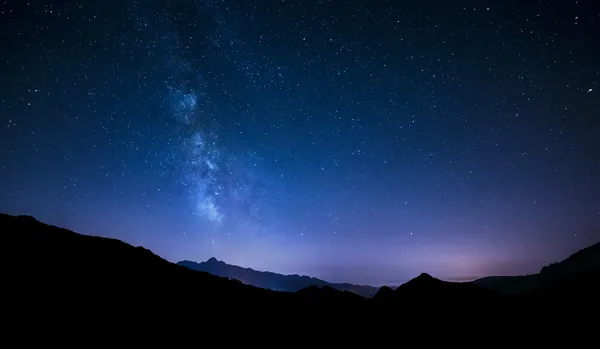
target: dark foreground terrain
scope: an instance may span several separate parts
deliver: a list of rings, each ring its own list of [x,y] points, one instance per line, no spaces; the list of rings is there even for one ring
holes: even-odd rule
[[[258,288],[168,262],[144,248],[135,247],[118,240],[83,235],[64,229],[44,224],[29,216],[13,216],[1,214],[0,221],[2,266],[3,316],[14,324],[30,327],[40,326],[51,328],[67,321],[83,324],[108,324],[116,322],[135,324],[166,321],[183,325],[191,323],[225,329],[272,324],[292,328],[311,326],[338,331],[350,325],[359,326],[394,327],[406,322],[416,326],[464,326],[468,323],[482,325],[494,321],[512,325],[546,318],[546,314],[584,314],[598,309],[600,289],[598,244],[579,252],[572,258],[544,269],[541,274],[548,273],[538,285],[525,292],[499,292],[488,284],[485,288],[476,283],[456,283],[441,281],[424,273],[394,290],[383,286],[374,297],[368,298],[329,287],[312,286],[295,292],[281,292]]]

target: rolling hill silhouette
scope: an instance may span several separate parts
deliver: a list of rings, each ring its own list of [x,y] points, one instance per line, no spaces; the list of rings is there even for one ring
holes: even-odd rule
[[[235,265],[230,265],[213,257],[204,262],[198,263],[190,261],[181,261],[176,264],[195,270],[206,272],[219,276],[238,280],[245,284],[267,289],[289,292],[295,292],[311,286],[316,286],[320,288],[327,286],[340,291],[348,291],[369,298],[373,297],[378,291],[376,287],[364,285],[355,285],[347,283],[330,283],[320,279],[307,276],[293,275],[284,275],[271,272],[252,270],[254,269],[240,267]]]
[[[572,301],[585,302],[595,294],[600,294],[600,242],[578,251],[563,261],[544,266],[538,274],[515,276],[494,276],[474,280],[472,283],[483,288],[505,294],[516,295],[535,294],[540,298],[561,299],[572,298]]]
[[[240,306],[250,304],[257,306],[291,304],[297,299],[306,300],[308,296],[316,304],[323,304],[325,299],[332,299],[332,293],[349,302],[359,302],[365,299],[361,296],[328,288],[312,288],[306,292],[297,293],[272,291],[244,284],[238,281],[195,270],[169,262],[142,247],[135,247],[119,240],[79,234],[65,229],[45,224],[29,216],[13,216],[0,213],[2,267],[9,293],[12,297],[27,299],[27,308],[60,306],[62,310],[66,309],[77,310],[80,303],[100,311],[124,306],[128,308],[149,305],[170,308],[183,307],[188,310],[198,309],[206,312],[206,301],[213,305]]]
[[[579,252],[561,263],[543,269],[538,277],[542,280],[535,290],[516,295],[508,295],[478,285],[483,281],[458,283],[442,281],[424,273],[397,288],[382,287],[372,299],[347,291],[340,291],[328,285],[303,288],[295,292],[274,291],[246,285],[242,282],[196,270],[169,262],[141,247],[135,247],[118,240],[84,235],[42,223],[30,216],[13,216],[0,214],[0,220],[4,316],[28,324],[33,320],[52,325],[61,319],[102,322],[104,318],[122,321],[154,321],[199,315],[206,319],[238,319],[245,316],[252,323],[254,314],[270,314],[269,321],[279,322],[299,314],[322,315],[321,320],[334,319],[336,323],[355,323],[360,320],[355,317],[336,317],[336,312],[347,312],[364,316],[366,310],[374,311],[371,315],[380,313],[401,314],[404,319],[435,315],[435,319],[451,321],[454,314],[467,312],[473,315],[471,321],[479,321],[483,318],[520,315],[519,320],[542,313],[538,310],[563,308],[575,311],[585,305],[588,310],[598,305],[599,275],[597,267],[598,244]],[[221,326],[221,321],[210,320],[209,325],[215,328]]]

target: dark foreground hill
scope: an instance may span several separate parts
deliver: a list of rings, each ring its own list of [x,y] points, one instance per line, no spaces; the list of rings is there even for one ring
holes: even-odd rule
[[[215,275],[238,280],[246,284],[266,289],[289,292],[295,292],[313,286],[320,287],[329,287],[341,291],[348,291],[369,298],[373,297],[378,291],[378,288],[366,285],[356,285],[348,283],[330,283],[320,279],[307,276],[295,275],[284,275],[271,272],[259,271],[234,265],[228,264],[213,257],[204,262],[199,263],[191,261],[181,261],[176,264],[195,270],[207,272]]]
[[[180,266],[165,260],[146,249],[132,246],[119,240],[83,235],[61,228],[44,224],[29,216],[13,216],[0,214],[2,270],[7,291],[16,299],[26,300],[22,306],[34,310],[47,307],[62,309],[91,309],[102,311],[109,309],[134,308],[151,308],[155,310],[184,310],[188,312],[200,311],[203,315],[227,307],[241,307],[245,306],[282,308],[281,306],[313,304],[320,306],[331,302],[334,291],[336,301],[358,305],[366,303],[366,299],[352,293],[330,289],[312,288],[299,293],[278,292],[245,285],[241,282]]]
[[[484,319],[510,319],[525,321],[548,310],[553,312],[560,307],[576,311],[584,305],[589,309],[598,303],[598,297],[587,290],[597,290],[598,278],[594,272],[565,274],[564,282],[552,283],[534,293],[510,296],[482,288],[473,283],[459,283],[445,282],[423,274],[394,290],[384,287],[371,299],[328,287],[310,287],[294,292],[282,292],[263,289],[170,263],[144,248],[135,247],[118,240],[83,235],[42,223],[29,216],[0,215],[3,317],[27,327],[37,325],[52,328],[67,320],[83,324],[124,322],[133,324],[175,322],[183,326],[189,321],[202,322],[203,329],[210,328],[230,329],[234,327],[257,326],[265,327],[267,323],[294,329],[298,326],[347,331],[348,326],[391,326],[397,323],[452,325],[458,316],[462,327],[466,322],[478,324]],[[574,303],[572,295],[579,295]]]
[[[600,291],[600,243],[596,243],[573,254],[563,261],[554,263],[544,267],[536,274],[517,276],[495,276],[474,280],[473,284],[489,290],[508,295],[537,295],[536,299],[545,299],[549,301],[553,299],[571,299],[571,302],[586,302],[590,299],[596,299]]]

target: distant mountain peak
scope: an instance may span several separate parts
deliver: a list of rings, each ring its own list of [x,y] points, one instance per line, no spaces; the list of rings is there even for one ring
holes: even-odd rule
[[[412,279],[399,287],[395,292],[402,292],[403,289],[416,287],[419,288],[426,287],[424,288],[434,287],[444,283],[444,282],[426,273],[421,273],[420,275]]]
[[[435,279],[434,277],[426,273],[422,273],[415,279],[422,280],[430,280]]]
[[[320,279],[302,275],[285,275],[264,271],[260,271],[229,264],[212,257],[204,262],[198,263],[190,261],[180,261],[177,264],[196,270],[210,273],[219,276],[238,280],[245,284],[252,285],[257,287],[280,291],[295,292],[313,285],[320,291],[317,292],[322,292],[322,287],[326,286],[339,291],[349,291],[367,297],[371,297],[375,295],[378,290],[376,287],[341,283],[330,283]],[[328,292],[329,288],[326,287],[323,289]]]
[[[382,286],[375,295],[374,299],[378,301],[383,300],[387,300],[393,297],[394,295],[394,290],[391,288],[387,286]]]

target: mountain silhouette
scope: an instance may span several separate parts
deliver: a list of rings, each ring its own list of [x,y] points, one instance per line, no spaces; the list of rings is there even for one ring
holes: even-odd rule
[[[180,289],[192,291],[198,296],[206,299],[218,298],[233,302],[261,299],[265,293],[276,298],[278,294],[205,273],[193,271],[169,262],[142,247],[134,247],[119,240],[78,234],[68,230],[44,224],[29,216],[15,216],[0,215],[0,224],[2,231],[2,255],[9,263],[2,266],[9,276],[11,286],[13,291],[22,295],[30,296],[34,303],[51,304],[67,297],[81,301],[90,298],[111,299],[116,302],[125,302],[132,304],[139,302],[139,295],[146,297],[176,297]],[[48,289],[42,293],[37,292],[43,285]]]
[[[472,281],[475,285],[504,294],[535,294],[543,298],[562,298],[573,297],[579,301],[586,301],[595,293],[600,294],[600,242],[578,251],[562,261],[545,266],[536,274],[517,276],[495,276],[483,278]]]
[[[234,320],[240,326],[271,323],[309,319],[311,326],[336,326],[343,331],[364,321],[366,315],[381,325],[387,324],[379,314],[386,313],[420,323],[417,319],[426,319],[429,327],[433,320],[437,325],[447,326],[458,312],[472,314],[461,323],[509,317],[514,321],[532,321],[547,310],[564,312],[598,308],[599,275],[595,266],[596,245],[563,261],[565,266],[555,266],[539,274],[543,282],[534,291],[512,296],[478,286],[477,282],[446,282],[424,273],[395,289],[383,286],[372,299],[347,291],[341,291],[329,285],[312,285],[294,292],[275,291],[246,284],[242,281],[214,275],[169,262],[142,247],[135,247],[119,240],[78,234],[69,230],[45,224],[32,217],[0,214],[0,250],[3,287],[3,315],[13,323],[21,323],[29,327],[34,322],[50,328],[82,323],[99,325],[117,321],[126,325],[185,319],[196,317],[204,318],[202,330],[231,328]],[[205,263],[228,267],[225,263],[211,259]],[[345,316],[346,311],[356,316]]]
[[[446,304],[451,305],[460,303],[461,306],[474,305],[477,303],[490,302],[495,299],[497,295],[493,292],[480,287],[471,283],[463,282],[448,282],[435,278],[428,274],[422,273],[417,277],[401,285],[393,292],[397,302],[405,303],[409,301],[414,305],[414,300],[417,299],[426,302],[428,306],[434,304],[439,305]]]
[[[392,301],[394,297],[394,290],[390,287],[386,286],[382,286],[378,291],[373,298],[373,301],[377,303],[388,303]]]
[[[352,306],[363,301],[363,297],[331,289],[314,289],[304,294],[272,291],[244,284],[240,282],[183,267],[167,261],[144,248],[132,246],[119,240],[78,234],[68,230],[42,223],[29,216],[11,216],[0,213],[0,230],[1,234],[0,253],[2,260],[0,266],[3,277],[3,300],[11,300],[2,308],[5,317],[18,318],[35,316],[37,322],[56,322],[56,313],[64,319],[98,321],[103,318],[116,320],[113,314],[124,314],[121,320],[152,321],[159,313],[161,319],[177,317],[183,314],[199,314],[218,317],[224,309],[259,308],[263,310],[270,309],[274,313],[299,306],[307,312],[311,305],[321,308],[335,298],[337,303]]]
[[[553,263],[540,269],[540,274],[548,275],[553,274],[554,276],[585,272],[596,272],[600,271],[600,242],[578,251],[561,262]]]
[[[319,304],[323,306],[328,305],[344,305],[351,304],[355,306],[366,305],[368,300],[367,298],[358,295],[352,292],[346,291],[340,291],[329,286],[320,287],[313,285],[295,292],[297,300],[300,304]]]
[[[311,286],[324,287],[330,287],[336,290],[351,292],[369,298],[373,297],[377,292],[379,288],[363,285],[355,285],[347,283],[330,283],[320,279],[307,276],[293,275],[284,275],[271,272],[252,270],[254,269],[240,267],[235,265],[230,265],[213,257],[204,262],[198,263],[190,261],[181,261],[176,264],[187,267],[194,270],[206,272],[219,276],[238,280],[245,284],[272,290],[290,292],[295,292]]]

